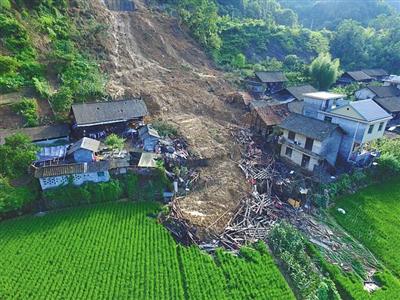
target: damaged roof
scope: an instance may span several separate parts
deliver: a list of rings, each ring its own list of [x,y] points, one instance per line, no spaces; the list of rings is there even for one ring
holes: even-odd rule
[[[266,101],[262,100],[258,101],[254,101],[251,103],[251,107],[257,114],[264,123],[268,126],[273,126],[281,124],[284,119],[290,114],[287,104],[271,105],[269,105]],[[252,104],[257,103],[254,105]]]
[[[70,133],[70,129],[68,124],[63,124],[59,125],[43,126],[30,128],[12,129],[8,129],[0,130],[0,145],[5,144],[5,138],[9,136],[13,135],[17,133],[22,133],[26,135],[30,138],[32,142],[35,142],[45,140],[55,139],[59,138],[68,137]]]
[[[99,148],[100,144],[100,141],[93,139],[85,137],[84,137],[72,145],[68,151],[68,154],[70,154],[80,149],[88,150],[93,152],[97,152]]]
[[[378,97],[380,98],[393,97],[400,96],[400,90],[393,86],[368,86],[367,88],[375,94],[377,98]]]
[[[310,138],[320,141],[322,141],[329,137],[335,130],[342,130],[338,125],[312,118],[307,117],[296,113],[292,113],[284,120],[280,126],[281,128],[298,133]]]
[[[67,164],[48,166],[41,167],[35,170],[34,176],[37,178],[64,176],[76,174],[103,172],[108,171],[109,167],[109,161],[97,161],[99,162],[79,163],[71,164]]]
[[[102,102],[75,104],[72,105],[72,110],[77,126],[87,126],[105,123],[122,122],[146,116],[149,114],[147,107],[144,101],[140,99],[134,100],[125,100]]]
[[[387,97],[383,98],[375,98],[374,101],[387,111],[391,113],[395,113],[400,112],[400,97]]]
[[[275,72],[255,72],[256,77],[262,82],[265,83],[269,83],[286,82],[287,80],[287,79],[283,72],[277,71]]]

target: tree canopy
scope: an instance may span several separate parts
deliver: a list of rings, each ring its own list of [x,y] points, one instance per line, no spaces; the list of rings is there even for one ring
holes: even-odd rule
[[[339,67],[340,63],[338,59],[332,60],[331,54],[325,53],[326,54],[321,54],[311,63],[310,68],[310,76],[316,88],[320,90],[327,90],[336,81],[339,74]]]
[[[36,155],[38,151],[38,147],[31,143],[30,139],[25,134],[18,133],[5,139],[5,144],[0,146],[0,174],[7,177],[12,178],[16,178],[27,174],[28,169],[32,162],[36,159]]]

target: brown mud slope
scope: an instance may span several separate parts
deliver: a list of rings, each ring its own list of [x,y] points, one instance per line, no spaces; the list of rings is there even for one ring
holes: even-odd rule
[[[235,89],[223,78],[223,73],[214,69],[211,62],[196,43],[181,29],[177,20],[148,8],[142,3],[138,2],[138,10],[134,12],[112,12],[106,9],[100,0],[92,0],[91,3],[94,14],[98,21],[109,25],[109,35],[100,42],[108,57],[103,67],[109,75],[108,91],[114,98],[143,95],[149,107],[151,113],[176,124],[184,136],[187,137],[193,151],[205,158],[211,158],[210,166],[201,170],[201,186],[179,202],[185,217],[195,224],[202,226],[211,226],[217,230],[226,224],[230,217],[229,211],[236,207],[246,189],[246,184],[236,165],[229,157],[239,152],[234,145],[228,128],[240,117],[241,112],[225,105],[222,99]]]

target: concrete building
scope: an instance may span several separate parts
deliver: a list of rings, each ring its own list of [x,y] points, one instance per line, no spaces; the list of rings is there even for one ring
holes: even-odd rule
[[[365,148],[365,144],[372,141],[383,137],[384,132],[388,122],[393,117],[371,99],[366,100],[354,101],[335,107],[332,107],[318,112],[318,119],[338,125],[344,130],[345,134],[343,137],[340,147],[339,155],[343,161],[359,163],[368,158],[369,153]]]
[[[311,172],[318,166],[322,166],[326,163],[331,167],[335,166],[343,134],[343,132],[338,125],[312,118],[307,117],[299,114],[291,114],[281,123],[280,127],[283,133],[279,140],[281,147],[280,156],[294,163]]]
[[[314,118],[318,118],[318,112],[322,110],[327,110],[342,104],[346,102],[344,99],[345,95],[341,94],[326,92],[315,92],[303,94],[304,102],[303,110],[303,114],[308,117]]]

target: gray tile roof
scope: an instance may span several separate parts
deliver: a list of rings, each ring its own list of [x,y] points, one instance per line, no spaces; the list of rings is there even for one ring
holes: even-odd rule
[[[393,86],[368,86],[367,88],[375,94],[376,94],[376,97],[383,98],[389,97],[393,97],[400,96],[400,90]]]
[[[391,117],[391,115],[378,105],[374,100],[370,99],[365,99],[367,100],[352,101],[347,105],[350,105],[355,110],[367,121],[375,121],[377,120]]]
[[[69,164],[65,164],[41,167],[35,170],[34,176],[37,178],[52,177],[59,176],[63,176],[77,174],[91,173],[100,172],[104,172],[109,170],[109,161],[99,161],[97,162],[81,163]]]
[[[362,69],[361,71],[372,77],[379,76],[386,76],[390,75],[383,69],[379,68],[375,69]]]
[[[317,92],[317,90],[313,87],[310,85],[303,85],[301,86],[295,86],[286,88],[286,90],[298,100],[303,100],[303,94]]]
[[[338,125],[308,117],[298,114],[293,113],[284,120],[280,126],[281,128],[301,134],[305,136],[319,141],[323,141],[327,138],[336,130],[341,130]]]
[[[378,98],[374,99],[374,101],[387,111],[391,113],[395,113],[400,112],[400,97],[387,97],[385,98]]]
[[[120,101],[98,102],[94,103],[76,104],[72,105],[72,111],[74,115],[77,126],[96,124],[118,122],[127,121],[148,115],[147,106],[143,100],[118,100]]]
[[[17,133],[22,133],[28,136],[31,140],[33,142],[44,140],[60,138],[64,137],[68,137],[70,133],[70,129],[68,124],[63,124],[59,125],[43,126],[30,128],[12,129],[6,129],[0,130],[0,145],[5,144],[5,138],[9,136],[13,135]]]
[[[279,72],[279,71],[277,72],[256,72],[255,74],[256,76],[261,82],[266,83],[287,82],[287,79],[283,72]]]
[[[93,152],[97,152],[99,148],[100,144],[100,141],[85,137],[84,137],[72,145],[68,151],[68,154],[71,154],[76,151],[80,149],[83,149],[88,150]]]
[[[371,77],[365,73],[361,71],[349,71],[344,74],[347,74],[356,81],[371,80],[372,80],[372,77]]]

